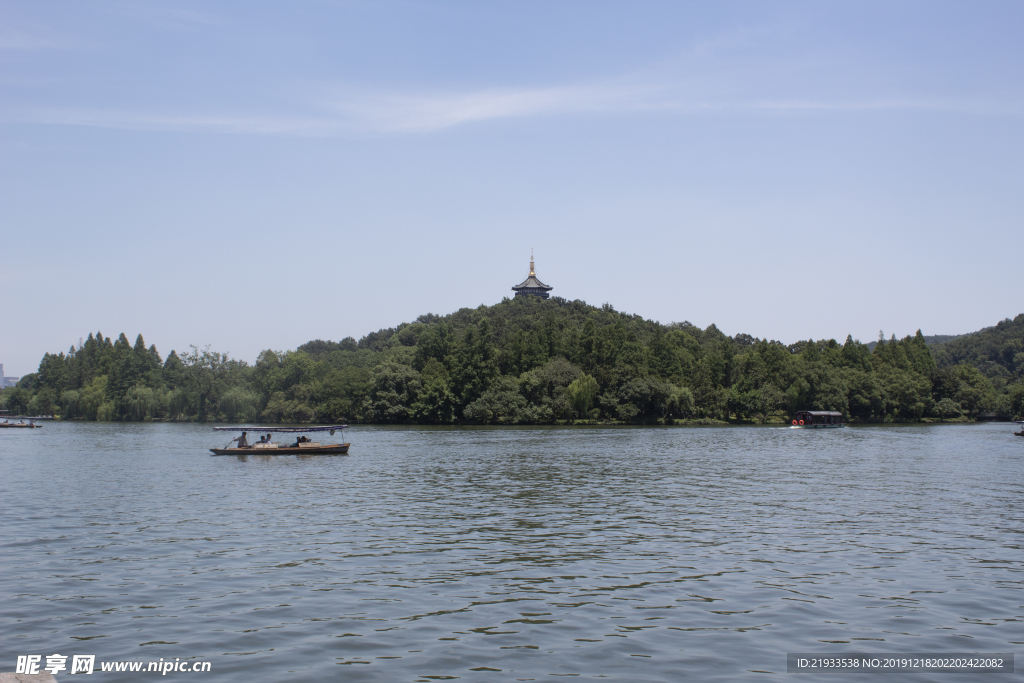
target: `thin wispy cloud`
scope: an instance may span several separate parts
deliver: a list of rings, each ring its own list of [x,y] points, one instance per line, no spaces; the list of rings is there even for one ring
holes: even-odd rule
[[[41,108],[10,113],[2,117],[5,122],[51,125],[78,126],[137,131],[165,131],[265,135],[321,135],[342,132],[338,123],[327,119],[307,118],[290,116],[258,115],[251,116],[168,114],[137,111],[92,109],[84,108]]]
[[[34,26],[8,26],[0,31],[0,51],[28,51],[51,50],[62,50],[71,48],[71,43],[66,39],[45,28]]]
[[[1016,102],[982,99],[962,99],[958,100],[937,98],[922,97],[920,98],[882,98],[870,100],[827,101],[805,100],[786,100],[754,102],[743,108],[768,112],[791,113],[870,112],[926,112],[988,116],[1024,116],[1024,102]]]
[[[103,83],[103,92],[118,93],[116,104],[73,103],[57,92],[48,106],[32,106],[32,100],[7,99],[6,106],[0,105],[0,123],[23,123],[117,129],[259,135],[329,136],[376,134],[421,134],[493,122],[563,117],[698,115],[719,113],[769,116],[910,111],[956,112],[989,115],[1020,115],[1024,102],[977,94],[959,95],[952,86],[929,87],[912,71],[894,74],[866,58],[861,52],[827,47],[786,51],[798,29],[783,23],[724,29],[628,72],[554,84],[452,88],[400,87],[392,88],[325,82],[299,90],[301,79],[278,75],[277,93],[258,78],[248,61],[225,60],[225,71],[207,74],[204,61],[181,58],[193,79],[185,79],[173,60],[152,69],[152,84],[145,79],[127,79],[121,87]],[[207,12],[205,5],[171,5],[113,0],[101,5],[108,14],[127,16],[135,24],[172,29],[171,34],[218,26],[222,19]],[[39,25],[23,24],[13,33],[0,33],[0,49],[53,49],[61,44]],[[213,106],[208,99],[195,99],[192,92],[213,92],[228,105]],[[276,74],[302,73],[302,64],[291,63]],[[160,93],[144,105],[132,95]],[[167,74],[165,90],[158,87]],[[232,83],[259,84],[250,88]]]
[[[0,36],[0,50],[33,50],[56,49],[60,47],[57,42],[36,36],[27,34],[5,34]]]
[[[190,28],[216,26],[225,23],[221,17],[208,11],[178,5],[158,3],[141,3],[133,1],[129,2],[116,2],[107,4],[102,8],[111,14],[123,16],[138,22],[165,28]]]
[[[438,130],[471,123],[507,119],[587,113],[617,113],[662,107],[669,104],[665,89],[659,86],[610,83],[591,85],[572,85],[536,88],[489,88],[466,92],[412,93],[384,93],[374,92],[354,93],[338,98],[328,106],[343,119],[361,128],[386,131],[415,132]]]
[[[366,133],[416,134],[493,121],[546,117],[640,113],[684,114],[717,113],[777,114],[901,111],[953,112],[996,115],[1020,115],[1024,110],[1020,104],[988,101],[957,101],[929,98],[797,99],[763,97],[757,98],[726,95],[703,96],[695,84],[611,82],[531,88],[489,88],[460,92],[393,92],[355,89],[332,89],[333,93],[319,97],[317,103],[297,102],[295,112],[259,112],[220,114],[156,112],[78,108],[54,108],[8,111],[2,117],[5,122],[98,127],[116,129],[266,135],[329,136]]]

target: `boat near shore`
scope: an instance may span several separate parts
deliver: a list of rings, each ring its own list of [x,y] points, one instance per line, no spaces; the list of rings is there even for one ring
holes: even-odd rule
[[[797,411],[792,422],[792,428],[839,428],[846,427],[842,413],[834,411]]]
[[[208,450],[214,455],[347,455],[351,443],[344,442],[344,430],[348,425],[335,425],[331,426],[311,427],[214,427],[215,431],[241,432],[241,436],[233,439],[231,443],[239,442],[235,447],[230,444],[223,448],[212,448]],[[342,432],[342,443],[326,443],[311,440],[304,434],[326,432],[332,436],[338,431]],[[287,439],[282,443],[273,442],[269,437],[273,434],[297,434],[294,443],[288,443],[291,439]],[[248,442],[249,434],[257,434],[261,440],[252,443]]]
[[[23,421],[17,422],[11,422],[10,420],[6,420],[0,423],[0,428],[19,428],[28,429],[41,428],[42,426],[34,423],[34,419],[31,417],[27,423]]]

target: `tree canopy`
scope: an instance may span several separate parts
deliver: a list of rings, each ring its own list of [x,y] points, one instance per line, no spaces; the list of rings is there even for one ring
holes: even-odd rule
[[[969,419],[990,411],[1007,419],[1024,411],[1024,314],[979,332],[931,345],[921,333],[901,339],[882,337],[870,346],[855,340],[808,340],[789,345],[744,334],[729,337],[712,324],[704,330],[688,322],[664,324],[580,301],[521,297],[446,315],[427,314],[410,323],[339,341],[312,340],[292,351],[263,350],[253,366],[204,347],[169,353],[165,359],[138,334],[133,345],[123,333],[115,341],[99,332],[66,353],[45,354],[37,371],[0,395],[0,400],[11,413],[60,414],[64,419],[310,422],[537,424],[565,420],[605,420],[639,423],[718,419],[757,421],[783,420],[798,409],[841,411],[849,421],[914,421],[924,419]]]

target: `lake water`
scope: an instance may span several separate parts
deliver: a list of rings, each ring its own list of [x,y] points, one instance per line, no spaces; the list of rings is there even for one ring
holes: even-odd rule
[[[786,652],[1014,652],[1024,641],[1024,443],[1006,424],[878,427],[810,431],[773,428],[353,428],[349,457],[211,457],[207,449],[231,438],[200,425],[47,423],[43,429],[0,432],[0,643],[0,671],[13,671],[17,654],[95,654],[100,661],[207,658],[212,674],[169,673],[166,678],[245,681],[528,681],[532,680],[729,681],[786,677]],[[893,681],[970,680],[970,674],[891,675]],[[137,680],[145,674],[97,673],[99,681]],[[1021,680],[1019,673],[982,676],[985,680]],[[862,675],[832,674],[826,680],[868,680]]]

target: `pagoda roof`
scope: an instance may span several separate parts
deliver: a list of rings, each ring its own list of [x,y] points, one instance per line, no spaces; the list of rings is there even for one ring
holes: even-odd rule
[[[517,291],[521,289],[538,289],[551,290],[553,287],[545,285],[537,279],[535,275],[531,274],[524,282],[516,286],[512,287],[512,289]]]

